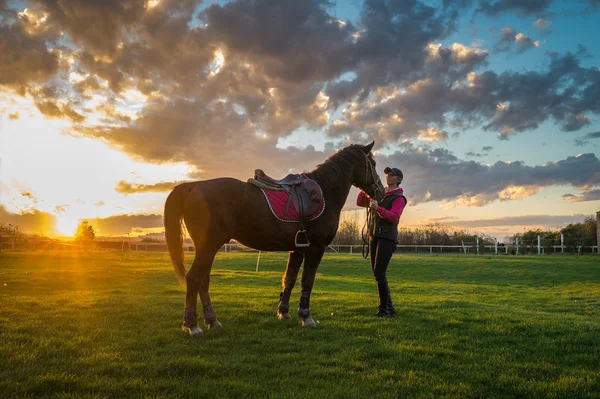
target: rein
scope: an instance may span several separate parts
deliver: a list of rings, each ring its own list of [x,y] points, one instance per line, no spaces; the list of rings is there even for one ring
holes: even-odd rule
[[[376,210],[371,209],[370,204],[366,208],[366,218],[361,233],[363,242],[362,249],[362,255],[364,259],[368,258],[370,250],[371,238],[375,226],[376,214]],[[376,174],[372,165],[369,160],[368,155],[366,155],[366,160],[367,164],[365,181],[368,177],[370,171],[373,184],[373,191],[376,199],[379,191],[378,187],[377,182],[379,178]]]

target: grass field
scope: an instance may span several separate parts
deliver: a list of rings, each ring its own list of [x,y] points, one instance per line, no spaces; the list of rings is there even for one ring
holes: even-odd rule
[[[596,256],[437,256],[395,255],[388,274],[398,313],[394,319],[376,319],[376,288],[367,262],[357,255],[325,255],[311,300],[311,311],[319,327],[307,330],[296,323],[281,323],[274,317],[287,254],[262,254],[259,273],[255,273],[256,254],[219,254],[213,268],[211,296],[224,329],[193,338],[181,332],[184,292],[178,284],[166,254],[119,254],[1,253],[0,258],[0,397],[213,397],[367,398],[372,397],[554,397],[559,398],[600,397],[600,257]],[[293,294],[292,309],[298,308],[299,282]]]

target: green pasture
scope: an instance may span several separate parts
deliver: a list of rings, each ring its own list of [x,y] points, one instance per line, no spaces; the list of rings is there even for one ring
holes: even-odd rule
[[[179,329],[183,313],[184,291],[177,282],[166,254],[138,253],[96,253],[0,252],[0,397],[123,398],[137,397],[284,398],[362,398],[381,397],[431,398],[600,397],[600,256],[534,256],[394,255],[388,275],[398,314],[394,318],[376,319],[376,290],[368,263],[358,255],[327,254],[321,265],[311,300],[311,310],[318,328],[302,330],[296,317],[292,323],[281,323],[275,315],[287,254],[261,254],[260,270],[256,272],[256,253],[219,253],[213,268],[211,287],[213,303],[224,329],[191,338]],[[292,308],[296,310],[300,294],[299,280],[292,297]]]

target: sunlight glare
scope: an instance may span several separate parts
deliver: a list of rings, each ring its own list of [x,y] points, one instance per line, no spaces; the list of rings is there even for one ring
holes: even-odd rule
[[[76,232],[79,221],[71,216],[65,214],[57,216],[56,227],[58,231],[61,235],[68,236],[74,236]]]

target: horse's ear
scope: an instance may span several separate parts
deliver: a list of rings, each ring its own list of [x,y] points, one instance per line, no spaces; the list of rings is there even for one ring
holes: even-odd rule
[[[371,151],[374,145],[374,141],[369,144],[363,147],[363,150],[365,154],[369,154]]]

